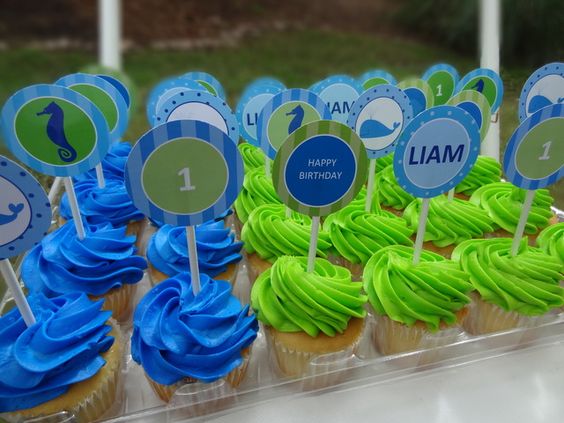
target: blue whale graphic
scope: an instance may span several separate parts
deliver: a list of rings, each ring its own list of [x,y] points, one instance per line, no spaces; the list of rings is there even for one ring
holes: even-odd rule
[[[484,83],[483,79],[479,79],[471,88],[472,89],[474,89],[479,92],[482,93],[484,88]]]
[[[10,223],[15,220],[16,220],[19,214],[24,208],[24,204],[20,203],[21,204],[17,204],[9,203],[8,208],[12,213],[8,215],[6,215],[0,214],[0,225],[4,225]]]
[[[288,134],[291,134],[301,126],[303,121],[304,115],[304,111],[302,106],[298,105],[291,111],[285,114],[288,116],[294,115],[294,117],[291,121],[288,128]]]
[[[532,97],[529,103],[528,108],[528,114],[532,114],[542,108],[549,106],[553,104],[551,100],[544,96],[539,94]],[[556,103],[562,103],[564,100],[564,98],[559,98]]]
[[[64,128],[64,113],[60,106],[53,102],[52,102],[42,111],[37,113],[37,116],[44,115],[50,115],[47,125],[46,131],[49,138],[53,143],[59,147],[58,152],[60,159],[65,162],[71,162],[75,160],[77,156],[77,152],[68,141],[65,135]]]
[[[361,125],[359,134],[361,138],[370,138],[383,137],[388,135],[394,132],[399,126],[401,122],[394,122],[392,128],[388,128],[382,123],[376,120],[371,119],[364,121]]]

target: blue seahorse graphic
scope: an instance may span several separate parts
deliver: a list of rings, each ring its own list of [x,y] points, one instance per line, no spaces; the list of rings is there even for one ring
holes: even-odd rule
[[[471,88],[472,89],[474,89],[479,92],[482,93],[484,88],[484,83],[483,79],[479,79]]]
[[[301,126],[304,116],[304,111],[303,106],[299,105],[294,108],[294,109],[287,113],[286,112],[286,116],[289,116],[294,115],[294,117],[291,121],[288,127],[288,134],[291,134]]]
[[[45,114],[50,115],[47,125],[46,131],[49,138],[55,145],[59,146],[58,153],[61,160],[68,163],[74,161],[77,156],[77,152],[68,141],[65,135],[64,128],[64,113],[60,106],[53,102],[52,102],[42,111],[37,113],[37,117]]]
[[[538,94],[538,95],[533,96],[530,101],[528,107],[528,114],[532,114],[542,108],[549,106],[553,104],[551,100],[546,97],[542,95]],[[564,98],[558,98],[557,103],[558,104],[564,102]]]
[[[15,220],[16,220],[19,214],[24,208],[24,204],[20,203],[21,204],[17,204],[9,203],[8,208],[12,214],[5,215],[1,214],[0,215],[0,225],[4,225],[10,223]]]
[[[359,134],[361,138],[370,138],[383,137],[388,135],[394,132],[399,126],[401,122],[394,122],[392,128],[388,128],[382,123],[376,120],[370,119],[365,121],[361,125],[360,130],[360,134]]]

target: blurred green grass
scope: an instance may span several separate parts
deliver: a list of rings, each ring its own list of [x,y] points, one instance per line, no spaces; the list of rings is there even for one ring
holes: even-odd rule
[[[240,94],[246,85],[256,78],[267,75],[278,78],[289,87],[307,87],[330,74],[343,73],[357,76],[369,69],[380,68],[386,69],[400,80],[410,76],[421,75],[428,66],[440,62],[449,63],[456,67],[461,75],[479,66],[479,59],[460,55],[455,52],[417,41],[377,36],[323,31],[302,30],[287,32],[275,32],[242,41],[237,47],[230,47],[189,51],[139,50],[126,54],[124,58],[124,70],[136,84],[137,108],[132,116],[125,139],[133,142],[149,128],[145,117],[144,103],[150,89],[163,78],[193,70],[203,70],[216,76],[226,88],[230,105],[234,108]],[[49,83],[66,74],[72,73],[96,61],[96,54],[79,51],[44,51],[24,49],[3,51],[0,57],[0,103],[4,102],[13,92],[25,86],[36,83]],[[505,94],[501,110],[501,138],[503,146],[518,124],[517,111],[518,98],[522,85],[533,70],[515,67],[502,67],[501,75],[504,82]],[[564,181],[551,188],[558,208],[564,209]],[[0,154],[7,154],[4,146],[0,145]],[[42,181],[48,186],[49,178],[42,177]]]

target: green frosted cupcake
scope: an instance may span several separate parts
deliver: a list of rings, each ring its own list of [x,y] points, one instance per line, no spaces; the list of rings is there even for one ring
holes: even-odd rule
[[[281,204],[266,204],[256,208],[249,216],[242,230],[242,239],[247,253],[249,277],[251,284],[255,281],[257,277],[271,267],[278,257],[286,255],[295,256],[307,256],[311,237],[311,217],[294,212],[287,216],[287,207]],[[326,258],[331,245],[329,236],[324,230],[319,231],[316,256]]]
[[[245,173],[253,169],[258,168],[265,168],[265,156],[263,152],[260,148],[256,147],[251,144],[246,142],[241,142],[243,143],[238,144],[238,148],[243,160]]]
[[[563,266],[559,259],[546,254],[540,249],[528,246],[525,239],[521,242],[519,250],[515,256],[511,255],[512,238],[493,238],[484,240],[470,240],[462,243],[453,250],[453,260],[458,261],[461,268],[469,274],[470,281],[476,290],[475,301],[470,313],[464,324],[466,330],[473,334],[481,334],[510,329],[535,323],[535,319],[564,304],[564,289],[558,284],[562,277]]]
[[[520,217],[526,193],[526,191],[516,187],[509,183],[503,182],[499,182],[486,185],[476,190],[471,196],[470,201],[485,210],[497,228],[491,235],[497,237],[513,237]],[[549,225],[557,222],[557,219],[551,209],[554,200],[547,189],[540,189],[535,191],[533,202],[528,217],[524,232],[525,235],[529,236],[529,241],[533,246],[538,232]]]
[[[486,233],[492,233],[495,227],[487,212],[473,203],[455,198],[451,201],[444,194],[431,199],[427,221],[423,247],[428,250],[436,252],[448,258],[456,245],[465,240],[481,237]],[[403,217],[413,231],[417,231],[421,206],[421,199],[417,199],[408,205],[404,212]]]
[[[389,165],[380,172],[377,173],[375,177],[375,184],[374,188],[377,193],[382,208],[391,212],[397,215],[401,215],[403,211],[415,198],[400,187],[395,177],[393,169],[393,165]]]
[[[472,194],[479,188],[490,183],[500,182],[501,178],[501,164],[494,158],[480,155],[468,175],[455,187],[455,191],[458,197],[464,199],[469,199]]]
[[[362,332],[365,310],[366,296],[362,294],[362,284],[351,280],[350,272],[345,268],[334,265],[322,258],[316,258],[313,272],[307,273],[307,258],[283,256],[276,261],[273,266],[261,275],[253,286],[251,296],[251,305],[260,321],[265,325],[265,333],[276,358],[280,370],[287,376],[302,376],[309,373],[309,366],[312,361],[323,355],[325,363],[334,363],[337,367],[344,358],[352,357]]]
[[[414,248],[405,246],[390,246],[382,249],[373,255],[366,265],[363,276],[364,290],[368,295],[372,313],[376,321],[373,327],[372,338],[378,351],[383,354],[392,354],[413,350],[427,346],[426,341],[434,336],[434,341],[443,343],[452,342],[459,332],[458,326],[464,321],[470,301],[469,294],[473,288],[468,279],[468,274],[461,270],[458,264],[437,254],[423,250],[418,265],[413,264]]]
[[[548,255],[558,258],[564,265],[564,222],[560,222],[549,226],[542,231],[538,236],[536,241],[539,248]]]

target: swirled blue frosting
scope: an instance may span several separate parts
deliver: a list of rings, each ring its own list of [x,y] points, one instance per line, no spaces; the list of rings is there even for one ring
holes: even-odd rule
[[[211,382],[223,377],[243,363],[241,352],[249,346],[257,336],[258,324],[254,315],[249,315],[249,305],[243,306],[231,293],[231,286],[226,281],[216,281],[203,274],[201,276],[201,291],[194,297],[189,273],[183,273],[159,283],[149,291],[140,302],[135,310],[131,346],[133,359],[142,366],[150,378],[163,385],[171,385],[184,378],[190,377],[205,382]]]
[[[75,183],[74,186],[80,211],[82,215],[88,223],[96,225],[105,222],[109,222],[114,226],[120,226],[127,225],[129,222],[142,220],[144,216],[134,205],[125,187],[123,180],[113,179],[107,178],[105,181],[106,185],[103,189],[98,186],[97,180],[93,179],[85,179]],[[61,199],[59,212],[60,216],[68,220],[72,219],[72,213],[67,195],[65,192]]]
[[[116,142],[111,145],[109,151],[101,162],[105,178],[116,179],[122,181],[124,180],[125,166],[132,147],[130,143],[125,141],[123,142]],[[87,179],[96,179],[96,169],[92,169],[87,172],[80,175],[74,178],[77,181]]]
[[[196,243],[198,254],[198,265],[201,272],[213,277],[227,270],[228,264],[239,262],[242,258],[240,253],[243,243],[235,241],[235,237],[231,230],[225,228],[222,221],[205,223],[196,227]],[[186,233],[186,228],[164,225],[152,236],[147,249],[147,257],[150,263],[158,270],[166,275],[173,276],[189,269],[189,263]]]
[[[147,265],[145,258],[136,255],[135,236],[126,236],[126,227],[113,228],[109,223],[97,226],[85,225],[86,237],[82,241],[78,238],[73,221],[69,221],[64,225],[48,235],[36,246],[28,254],[22,264],[22,279],[31,293],[42,293],[48,296],[71,293],[75,291],[97,296],[102,295],[125,284],[134,284],[141,280]]]
[[[233,214],[233,209],[229,208],[219,216],[216,218],[204,224],[209,223],[217,222],[221,221],[221,222],[225,223],[225,219],[229,216]],[[154,226],[158,228],[162,227],[165,224],[162,222],[160,222],[151,218],[149,218],[150,223]]]
[[[99,355],[108,350],[115,340],[107,334],[112,330],[110,326],[106,324],[111,315],[110,311],[101,311],[103,301],[92,302],[85,294],[74,293],[49,299],[41,294],[28,296],[28,301],[37,322],[28,328],[16,307],[0,318],[0,412],[8,412],[31,408],[53,399],[67,392],[71,385],[92,378],[105,364],[105,360]]]

